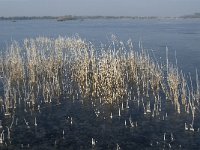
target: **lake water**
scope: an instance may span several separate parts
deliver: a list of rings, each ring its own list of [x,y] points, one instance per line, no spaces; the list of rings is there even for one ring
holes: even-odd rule
[[[138,20],[125,19],[121,20],[105,20],[101,19],[99,20],[85,20],[81,21],[79,20],[62,22],[58,22],[55,20],[38,20],[18,21],[14,22],[8,21],[0,21],[0,46],[2,50],[9,45],[12,40],[21,41],[26,38],[32,38],[40,36],[54,37],[63,36],[73,36],[77,34],[84,39],[89,40],[98,45],[102,42],[107,43],[111,38],[112,34],[116,35],[119,39],[125,42],[130,38],[131,38],[135,45],[135,48],[138,49],[138,45],[139,41],[143,41],[143,47],[149,51],[149,53],[153,53],[157,60],[164,60],[165,56],[165,49],[167,45],[169,49],[169,62],[174,62],[175,58],[175,53],[177,53],[178,65],[185,73],[190,72],[195,75],[195,69],[200,70],[200,19],[168,19]]]
[[[153,117],[153,112],[145,114],[143,109],[144,105],[143,100],[139,103],[140,99],[138,95],[138,101],[133,98],[128,99],[129,103],[128,107],[122,110],[120,103],[119,107],[113,110],[112,119],[110,116],[110,110],[104,113],[104,104],[99,104],[88,107],[90,105],[83,105],[79,99],[71,100],[76,96],[66,96],[66,99],[61,100],[61,103],[44,103],[32,111],[32,108],[25,109],[17,108],[13,118],[4,118],[2,112],[0,114],[0,119],[4,128],[0,128],[0,133],[4,132],[5,136],[4,144],[0,143],[0,148],[11,149],[86,149],[95,149],[91,142],[94,138],[96,142],[96,149],[115,149],[120,145],[121,149],[187,149],[200,149],[200,124],[199,105],[195,112],[194,131],[187,130],[185,125],[189,126],[191,122],[191,113],[187,115],[184,111],[181,115],[176,113],[171,105],[171,101],[167,101],[161,97],[164,106],[158,116]],[[158,61],[165,61],[165,50],[167,45],[169,49],[169,61],[175,63],[175,52],[177,53],[178,65],[185,73],[190,72],[194,75],[196,67],[200,71],[200,19],[189,19],[185,20],[181,19],[170,19],[160,20],[156,19],[150,20],[130,20],[126,19],[120,20],[100,20],[91,20],[58,22],[55,20],[35,20],[11,22],[12,21],[0,21],[0,49],[5,51],[7,46],[14,40],[21,42],[26,38],[34,38],[40,36],[55,38],[59,36],[73,36],[77,34],[81,37],[92,42],[98,47],[101,43],[109,43],[112,34],[116,35],[119,39],[125,42],[131,38],[134,43],[136,49],[138,49],[139,41],[142,41],[144,48]],[[12,124],[11,134],[9,134],[9,127]],[[154,96],[150,89],[150,96]],[[154,103],[154,98],[149,99]],[[119,116],[119,109],[121,110]]]

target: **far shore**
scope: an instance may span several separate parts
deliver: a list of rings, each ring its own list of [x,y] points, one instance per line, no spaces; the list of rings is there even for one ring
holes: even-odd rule
[[[9,20],[14,22],[18,20],[43,20],[50,19],[60,21],[78,20],[93,19],[200,19],[200,13],[196,13],[192,15],[188,15],[177,17],[167,17],[149,16],[74,16],[70,15],[60,16],[20,16],[4,17],[0,17],[0,21],[3,20]]]

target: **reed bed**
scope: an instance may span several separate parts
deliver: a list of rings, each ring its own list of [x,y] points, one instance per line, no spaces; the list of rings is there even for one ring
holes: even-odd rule
[[[178,70],[177,66],[168,63],[168,54],[166,54],[166,64],[161,64],[152,60],[147,52],[140,46],[139,51],[134,50],[133,44],[130,40],[124,43],[115,39],[108,45],[103,45],[97,49],[91,42],[84,40],[79,37],[60,37],[53,39],[43,37],[39,37],[35,39],[25,39],[21,45],[14,41],[7,51],[1,55],[0,60],[1,82],[3,86],[3,90],[0,101],[1,113],[9,117],[15,113],[16,107],[24,111],[31,110],[39,110],[41,104],[48,103],[53,103],[58,104],[64,101],[79,101],[88,106],[94,107],[94,111],[100,111],[106,108],[109,113],[111,118],[116,115],[120,117],[122,111],[129,108],[132,103],[136,104],[139,111],[145,114],[149,114],[153,117],[167,115],[167,108],[174,110],[177,114],[186,113],[191,117],[191,130],[193,130],[194,118],[197,110],[199,110],[200,91],[198,77],[198,73],[196,70],[196,84],[192,83],[192,80],[188,81],[183,73]],[[132,124],[131,118],[129,118],[130,124]],[[168,53],[167,47],[165,52]]]
[[[38,119],[41,107],[48,106],[55,106],[61,109],[60,105],[65,103],[70,104],[74,107],[81,105],[93,111],[96,117],[105,119],[109,122],[115,118],[119,118],[117,122],[120,123],[123,118],[125,129],[130,128],[131,136],[133,131],[132,129],[136,128],[142,124],[135,114],[139,115],[139,117],[145,117],[157,120],[167,120],[170,114],[172,118],[177,116],[184,120],[178,122],[183,122],[185,129],[190,132],[199,132],[199,123],[194,122],[199,119],[200,88],[198,72],[196,69],[196,81],[189,75],[184,74],[176,65],[169,63],[168,56],[168,49],[166,46],[166,62],[162,64],[153,60],[147,50],[144,50],[140,42],[139,45],[139,50],[135,50],[131,39],[125,43],[112,36],[111,41],[108,45],[102,45],[98,48],[90,42],[77,37],[62,37],[54,38],[40,37],[33,39],[25,39],[21,44],[14,42],[8,47],[7,51],[1,54],[0,59],[0,83],[1,87],[0,94],[0,115],[2,119],[0,119],[0,146],[9,144],[14,137],[13,128],[20,123],[25,125],[28,130],[34,126],[34,133],[40,128],[41,120]],[[66,120],[67,124],[71,127],[76,123],[76,119],[69,115]],[[174,141],[174,134],[170,131],[170,141],[167,146],[170,148]],[[90,139],[93,149],[96,145],[96,140],[94,136]],[[165,132],[163,138],[164,148],[166,145],[167,137]],[[64,128],[62,131],[62,141],[66,137]],[[116,143],[118,149],[120,148],[119,143]],[[30,112],[31,117],[27,117],[29,113],[26,112]],[[79,108],[74,108],[77,112]],[[54,145],[57,144],[55,139]],[[150,145],[153,144],[151,140]]]
[[[3,99],[5,110],[5,112],[9,113],[9,109],[14,109],[18,105],[25,105],[30,102],[32,105],[55,101],[58,102],[62,99],[68,96],[86,101],[91,100],[95,102],[99,100],[103,103],[108,103],[113,105],[117,104],[118,105],[132,96],[141,101],[142,98],[147,98],[151,90],[156,100],[159,99],[159,91],[163,91],[166,96],[174,105],[178,113],[180,113],[182,107],[189,107],[189,103],[193,104],[198,103],[199,91],[199,85],[197,80],[197,91],[195,92],[192,87],[188,88],[185,77],[183,73],[179,73],[177,68],[172,66],[169,67],[167,59],[167,65],[160,65],[152,61],[147,53],[142,48],[140,53],[134,50],[132,42],[128,41],[126,45],[123,42],[113,41],[111,45],[97,49],[89,42],[87,42],[78,37],[74,37],[70,38],[60,37],[56,39],[51,39],[43,37],[41,37],[34,39],[25,39],[23,44],[21,47],[16,41],[12,44],[7,52],[1,56],[1,77],[4,89]]]

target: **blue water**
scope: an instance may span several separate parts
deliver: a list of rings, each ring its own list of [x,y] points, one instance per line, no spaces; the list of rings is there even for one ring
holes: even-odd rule
[[[155,55],[156,60],[160,61],[164,61],[165,57],[165,47],[168,46],[169,50],[169,61],[174,63],[175,57],[175,52],[176,50],[178,61],[178,65],[185,73],[190,72],[194,75],[196,67],[200,71],[200,19],[165,19],[161,20],[157,19],[149,20],[133,20],[129,19],[117,20],[105,20],[102,19],[98,20],[85,20],[81,21],[79,20],[62,22],[58,22],[55,20],[33,20],[12,22],[10,21],[0,21],[0,48],[3,49],[9,45],[12,40],[21,41],[26,38],[32,38],[40,36],[54,37],[63,36],[73,36],[77,34],[83,38],[89,40],[98,45],[102,42],[107,43],[111,39],[111,35],[114,34],[121,40],[125,42],[130,38],[131,38],[135,45],[136,50],[138,47],[138,42],[141,41],[143,42],[143,47],[151,53]]]

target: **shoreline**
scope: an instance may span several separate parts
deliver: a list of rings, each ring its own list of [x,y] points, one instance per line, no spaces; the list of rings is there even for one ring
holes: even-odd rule
[[[187,16],[173,17],[166,17],[148,16],[74,16],[69,15],[65,16],[29,16],[23,16],[5,17],[0,17],[0,21],[10,21],[14,22],[22,20],[49,20],[64,21],[79,20],[83,21],[84,20],[97,20],[102,19],[109,20],[114,19],[119,20],[124,19],[141,20],[150,20],[157,19],[155,20],[172,19],[200,19],[200,16],[195,17],[191,16]]]

